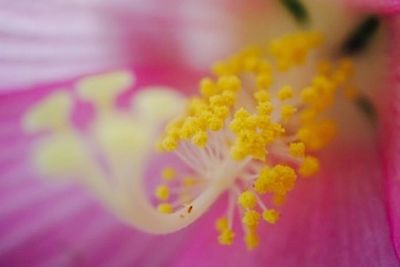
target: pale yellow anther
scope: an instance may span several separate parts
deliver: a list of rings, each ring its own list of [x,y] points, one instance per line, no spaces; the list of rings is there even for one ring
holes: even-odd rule
[[[279,214],[276,210],[272,209],[268,209],[263,212],[263,219],[267,222],[271,224],[275,224],[279,219]]]
[[[162,213],[168,214],[172,213],[173,209],[171,205],[172,204],[166,203],[162,203],[157,206],[157,210]]]
[[[155,195],[157,198],[158,199],[164,201],[168,200],[168,199],[170,195],[170,191],[168,186],[166,185],[159,185],[155,190]]]
[[[320,165],[319,167],[319,162],[317,158],[309,156],[307,156],[304,160],[300,166],[299,171],[300,175],[301,175],[304,177],[308,177],[313,175],[317,172],[319,171]]]
[[[97,75],[82,79],[78,81],[77,86],[79,95],[82,99],[94,102],[99,108],[111,107],[115,99],[120,93],[130,87],[134,83],[134,78],[132,74],[126,71],[120,71],[111,73]]]
[[[293,88],[290,86],[283,86],[278,92],[278,98],[282,101],[292,98],[294,94]]]
[[[260,220],[260,214],[255,210],[247,210],[246,209],[245,214],[242,218],[242,223],[248,227],[252,228],[258,225]]]
[[[305,144],[302,142],[294,142],[296,143],[291,143],[289,146],[289,151],[292,156],[297,157],[304,157],[305,151]]]
[[[228,220],[226,216],[224,216],[219,218],[218,218],[215,224],[216,229],[221,232],[225,230],[226,229],[228,229],[229,225]]]
[[[169,181],[173,180],[176,176],[176,171],[174,168],[170,167],[167,167],[162,170],[162,177],[165,181]]]
[[[24,130],[30,133],[32,133],[43,130],[57,130],[55,131],[66,130],[69,126],[69,118],[72,108],[72,100],[70,95],[65,91],[58,91],[48,96],[34,105],[33,107],[29,109],[23,119],[22,124]]]
[[[231,229],[225,228],[220,234],[218,238],[219,243],[222,245],[230,245],[232,244],[234,240],[235,234]]]
[[[257,203],[257,201],[256,197],[253,192],[247,190],[241,193],[238,199],[238,203],[244,208],[247,209],[251,209],[255,207]]]

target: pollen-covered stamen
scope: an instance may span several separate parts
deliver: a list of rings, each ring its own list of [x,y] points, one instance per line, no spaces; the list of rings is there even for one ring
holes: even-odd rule
[[[345,95],[349,95],[350,87],[353,95],[357,94],[356,88],[351,81],[354,71],[350,59],[342,59],[337,62],[318,60],[318,48],[323,42],[322,36],[314,32],[302,32],[285,36],[271,41],[264,47],[252,46],[216,64],[212,68],[216,78],[204,78],[200,83],[200,96],[189,100],[184,114],[168,124],[159,146],[166,152],[173,152],[193,170],[193,175],[204,180],[204,187],[188,192],[190,199],[196,199],[211,182],[217,180],[225,181],[218,190],[229,191],[229,201],[227,213],[217,221],[218,239],[221,245],[231,245],[236,235],[233,231],[231,214],[236,206],[241,216],[246,245],[251,250],[259,244],[257,229],[263,220],[274,225],[280,216],[276,207],[283,203],[288,193],[294,188],[298,176],[309,177],[319,171],[319,159],[309,154],[321,149],[328,144],[335,134],[336,126],[332,120],[324,118],[324,113],[332,106],[339,89]],[[164,204],[168,194],[164,184],[155,190],[159,200]]]

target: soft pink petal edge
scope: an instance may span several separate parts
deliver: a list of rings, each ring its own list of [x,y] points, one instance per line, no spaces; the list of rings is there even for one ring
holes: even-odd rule
[[[383,116],[382,139],[381,138],[383,151],[382,155],[385,167],[386,182],[387,202],[389,217],[394,245],[398,256],[400,256],[400,138],[400,123],[399,119],[400,115],[400,55],[399,51],[400,43],[400,18],[395,17],[390,19],[392,27],[391,28],[391,36],[392,40],[391,45],[391,66],[389,74],[391,81],[389,88],[384,88],[383,101],[381,108]]]

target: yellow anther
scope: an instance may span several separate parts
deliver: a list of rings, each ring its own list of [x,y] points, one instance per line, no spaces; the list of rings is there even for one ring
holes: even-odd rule
[[[258,57],[254,56],[245,56],[243,60],[243,70],[246,72],[254,73],[257,72],[260,60]]]
[[[293,89],[293,88],[289,86],[285,86],[281,88],[278,92],[278,97],[281,101],[286,100],[292,98],[294,94]]]
[[[305,151],[305,144],[302,142],[298,142],[294,143],[291,143],[289,146],[289,151],[292,156],[297,157],[304,157]]]
[[[254,93],[254,97],[257,101],[259,103],[267,101],[270,99],[270,96],[267,90],[259,90]]]
[[[198,146],[199,147],[205,147],[205,146],[207,143],[208,138],[208,134],[204,131],[199,131],[194,135],[193,135],[192,139],[192,143]]]
[[[283,105],[281,108],[281,117],[283,121],[287,121],[295,114],[297,110],[298,109],[291,105]]]
[[[162,170],[162,178],[166,181],[170,181],[174,179],[176,175],[176,172],[174,168],[170,167],[167,167]]]
[[[300,114],[300,120],[302,124],[308,124],[314,121],[316,118],[318,114],[317,114],[316,110],[308,108],[310,109],[308,109],[303,110]]]
[[[319,150],[328,144],[335,135],[336,133],[336,125],[334,122],[326,120],[309,126],[300,128],[297,133],[298,138],[303,142],[304,142],[308,149],[313,150]]]
[[[267,89],[271,86],[272,82],[272,76],[269,74],[264,73],[262,74],[258,74],[256,82],[258,90],[259,89]]]
[[[319,160],[314,157],[309,156],[305,158],[299,169],[299,172],[301,176],[308,177],[314,175],[315,173],[319,171]]]
[[[245,191],[241,193],[238,199],[238,203],[244,208],[247,209],[251,209],[255,207],[257,202],[256,196],[255,196],[253,192],[249,191]]]
[[[209,97],[210,97],[218,93],[218,90],[216,86],[213,81],[209,78],[203,78],[200,82],[200,91],[202,95],[202,96]]]
[[[257,106],[257,108],[258,114],[263,115],[268,115],[272,113],[273,109],[272,103],[269,101],[265,101],[261,102],[261,100]]]
[[[311,104],[315,102],[316,101],[318,101],[319,95],[315,89],[314,87],[306,87],[301,91],[301,95],[300,95],[303,102],[308,103],[306,104]]]
[[[257,211],[253,210],[246,210],[245,214],[242,219],[242,223],[248,227],[252,228],[258,225],[260,220],[260,215]]]
[[[231,229],[225,228],[220,234],[218,238],[219,243],[222,245],[231,245],[233,242],[235,235],[235,234]]]
[[[171,205],[172,204],[166,203],[162,203],[157,206],[158,211],[162,213],[168,214],[172,213],[173,209]]]
[[[236,93],[232,91],[228,90],[227,90],[223,92],[222,95],[224,97],[224,101],[227,106],[229,107],[234,105],[236,101]]]
[[[233,75],[225,75],[227,76],[223,76],[218,79],[217,84],[218,88],[219,88],[224,91],[225,90],[236,91],[240,89],[241,87],[241,81],[237,76]]]
[[[279,214],[276,210],[272,209],[268,209],[263,212],[263,219],[267,222],[271,224],[275,224],[279,219]]]
[[[170,136],[166,136],[162,141],[161,143],[161,147],[164,151],[169,152],[174,151],[178,146],[178,140],[175,138]]]
[[[229,109],[227,107],[223,106],[218,106],[220,107],[214,107],[213,110],[214,115],[220,119],[223,120],[227,118],[229,114]]]
[[[226,229],[228,229],[229,225],[228,220],[226,216],[224,216],[219,218],[218,218],[215,225],[217,230],[221,232],[225,230]]]
[[[224,121],[220,118],[216,116],[211,116],[213,117],[209,118],[209,129],[213,131],[218,131],[223,128],[224,124]]]
[[[170,191],[168,186],[164,185],[160,185],[156,188],[155,193],[156,198],[163,201],[168,200],[168,199],[170,195]]]
[[[259,245],[259,237],[258,235],[255,231],[251,230],[250,230],[246,233],[245,238],[245,243],[248,250],[251,250],[255,248]]]

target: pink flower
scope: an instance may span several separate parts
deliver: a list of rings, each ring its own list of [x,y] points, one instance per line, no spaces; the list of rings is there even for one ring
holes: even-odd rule
[[[2,122],[1,137],[3,152],[1,156],[0,265],[61,266],[265,266],[397,266],[396,251],[398,244],[396,141],[397,132],[395,106],[396,94],[394,89],[397,67],[387,68],[386,54],[397,46],[397,19],[394,15],[400,6],[395,2],[383,1],[376,5],[359,1],[352,2],[349,9],[344,10],[331,3],[305,1],[307,14],[291,13],[281,5],[262,1],[246,3],[206,2],[201,4],[177,1],[150,4],[123,2],[111,5],[98,1],[89,4],[77,2],[27,6],[17,3],[3,3],[8,6],[0,17],[0,26],[6,47],[0,53],[0,73],[5,93],[0,97]],[[180,174],[191,169],[169,156],[152,156],[149,165],[144,161],[149,153],[149,137],[159,131],[161,124],[179,109],[185,95],[191,94],[208,65],[245,45],[271,40],[299,29],[308,19],[311,29],[325,33],[326,42],[317,57],[335,58],[340,53],[352,56],[356,74],[355,82],[361,89],[358,100],[363,110],[345,100],[338,101],[333,113],[339,124],[338,134],[331,145],[314,155],[320,158],[321,170],[313,180],[298,179],[279,212],[281,217],[276,224],[261,227],[259,231],[260,247],[249,252],[243,242],[238,215],[232,221],[236,239],[231,247],[218,245],[214,221],[226,212],[227,197],[224,186],[212,197],[185,207],[182,221],[165,219],[145,198],[147,191],[140,184],[140,170],[144,169],[150,191],[158,184],[163,166],[174,165]],[[381,24],[378,32],[361,48],[349,41],[343,47],[343,42],[365,19],[364,12],[379,12]],[[106,76],[86,78],[87,74],[116,68],[120,70],[127,66],[131,69]],[[166,233],[188,226],[170,235],[154,236],[138,231],[135,227],[154,233]],[[378,124],[374,121],[371,103],[377,108]],[[390,64],[396,64],[397,54],[391,52]],[[282,76],[296,87],[298,79]],[[112,97],[117,97],[117,108],[111,108]],[[73,110],[71,124],[66,123],[70,109]],[[382,125],[379,135],[385,138],[377,138],[377,125]],[[383,176],[388,177],[385,194]],[[91,90],[102,87],[104,94]],[[283,53],[291,50],[290,41]],[[223,171],[235,170],[235,164]],[[376,26],[375,17],[368,22]],[[85,185],[90,194],[77,184]],[[83,156],[89,151],[93,157]],[[195,170],[201,165],[189,166]],[[118,180],[98,179],[106,177]],[[107,153],[98,153],[99,148]]]

